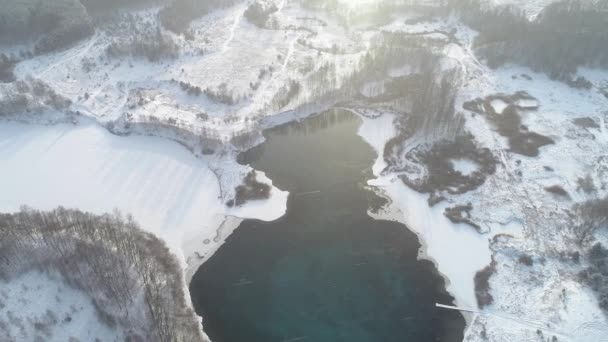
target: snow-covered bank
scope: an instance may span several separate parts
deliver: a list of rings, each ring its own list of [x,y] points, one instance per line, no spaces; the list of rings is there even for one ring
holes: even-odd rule
[[[228,216],[273,220],[283,215],[286,209],[287,193],[273,187],[270,200],[249,202],[240,208],[228,210],[220,198],[220,187],[217,177],[205,161],[195,158],[188,150],[176,143],[160,138],[136,136],[121,137],[110,134],[103,128],[94,124],[42,126],[4,122],[0,123],[0,186],[3,190],[0,199],[0,212],[13,212],[23,205],[45,210],[59,206],[72,207],[97,213],[111,212],[115,208],[132,215],[142,227],[163,239],[184,263],[189,260],[188,280],[204,258],[208,258],[241,221]],[[234,177],[238,185],[241,169],[246,168],[234,162],[225,161],[219,170],[223,177]]]
[[[606,196],[605,135],[606,98],[598,91],[573,90],[566,85],[525,68],[511,66],[494,70],[484,69],[484,74],[463,88],[457,108],[462,108],[462,101],[494,94],[511,94],[523,90],[536,98],[534,106],[522,115],[522,124],[529,129],[551,137],[556,143],[543,148],[537,157],[527,157],[510,151],[508,144],[483,115],[466,115],[466,127],[482,145],[490,148],[500,161],[496,172],[480,188],[465,194],[447,197],[447,204],[472,203],[475,222],[482,226],[484,234],[480,234],[470,227],[453,223],[444,216],[446,201],[429,208],[427,197],[405,186],[397,173],[382,174],[386,164],[382,156],[386,142],[397,133],[392,123],[394,115],[386,114],[376,119],[364,118],[359,133],[375,149],[379,156],[373,168],[375,178],[368,183],[391,201],[380,213],[372,214],[375,218],[397,220],[404,223],[419,236],[422,244],[421,257],[431,259],[448,282],[447,288],[460,307],[477,308],[474,278],[476,273],[489,265],[492,259],[496,261],[490,285],[493,302],[482,310],[482,314],[468,317],[469,327],[465,335],[465,341],[483,341],[485,336],[492,341],[519,341],[537,339],[541,333],[545,338],[579,342],[604,341],[608,328],[606,318],[591,290],[581,283],[578,275],[586,261],[569,262],[566,256],[575,252],[585,258],[586,249],[573,245],[567,214],[573,203]],[[607,76],[604,71],[582,69],[581,73],[598,85],[604,84]],[[564,187],[570,197],[566,200],[557,199],[545,190],[556,183]],[[584,191],[580,185],[585,176],[593,183],[591,193]],[[532,258],[534,264],[528,267],[520,260],[527,256]],[[606,241],[601,234],[597,240]]]
[[[480,234],[470,227],[462,224],[455,224],[443,215],[444,206],[440,205],[429,207],[425,195],[416,192],[405,185],[393,173],[385,176],[379,175],[385,166],[383,151],[386,142],[396,134],[395,130],[392,124],[393,116],[388,113],[377,119],[363,118],[363,123],[359,130],[358,134],[373,147],[378,156],[373,166],[374,178],[367,183],[393,202],[379,213],[371,214],[374,218],[398,221],[406,224],[408,228],[418,235],[422,248],[420,252],[420,257],[434,261],[439,272],[446,278],[447,289],[455,298],[458,305],[469,307],[476,307],[473,279],[476,272],[491,262],[491,253],[489,248],[488,237]]]

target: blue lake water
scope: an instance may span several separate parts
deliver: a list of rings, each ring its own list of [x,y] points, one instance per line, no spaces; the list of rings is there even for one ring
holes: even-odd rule
[[[454,299],[446,293],[444,281],[430,262],[417,259],[420,244],[416,236],[403,225],[395,222],[373,220],[367,214],[368,209],[381,203],[381,199],[363,186],[371,176],[371,166],[376,156],[373,150],[356,133],[361,120],[349,112],[333,110],[305,120],[270,129],[265,132],[266,142],[242,154],[239,160],[265,172],[279,188],[290,191],[286,216],[272,223],[246,219],[218,251],[198,269],[189,287],[196,311],[203,316],[204,330],[214,342],[399,342],[462,341],[465,322],[461,313],[434,308],[436,302],[448,304]]]

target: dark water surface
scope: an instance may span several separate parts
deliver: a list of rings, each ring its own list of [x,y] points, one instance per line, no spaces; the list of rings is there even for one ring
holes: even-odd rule
[[[204,330],[214,342],[369,342],[392,341],[399,342],[462,341],[464,320],[458,312],[436,309],[435,302],[451,303],[452,299],[445,291],[443,281],[430,262],[417,260],[419,245],[418,238],[400,223],[374,220],[367,215],[368,208],[380,199],[363,187],[370,175],[375,153],[356,133],[361,120],[345,111],[331,111],[298,123],[291,123],[265,131],[267,142],[241,155],[243,162],[265,172],[279,188],[290,191],[287,215],[274,222],[245,220],[219,250],[197,271],[189,287],[196,311],[204,317]]]

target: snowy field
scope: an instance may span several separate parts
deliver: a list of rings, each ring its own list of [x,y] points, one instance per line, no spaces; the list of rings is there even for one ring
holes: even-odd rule
[[[0,337],[4,336],[13,341],[47,341],[51,342],[104,341],[124,341],[124,337],[119,333],[100,323],[96,312],[87,294],[65,284],[60,276],[53,276],[33,270],[12,279],[9,285],[0,280]]]
[[[46,210],[61,206],[99,213],[103,213],[118,209],[125,213],[131,213],[141,227],[164,239],[174,252],[184,261],[192,257],[192,266],[196,269],[200,263],[195,259],[209,256],[241,221],[235,217],[273,220],[281,216],[286,209],[287,193],[273,187],[270,198],[265,201],[252,201],[242,207],[228,210],[221,201],[218,179],[205,162],[194,157],[187,149],[176,143],[161,138],[136,136],[124,137],[112,135],[96,124],[42,126],[3,122],[0,126],[0,158],[2,162],[0,188],[4,189],[0,202],[0,212],[15,212],[24,204],[37,209]],[[233,161],[231,165],[225,165],[225,175],[238,174],[240,166]]]

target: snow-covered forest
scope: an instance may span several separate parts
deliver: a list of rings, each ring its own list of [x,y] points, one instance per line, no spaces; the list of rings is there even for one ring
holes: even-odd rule
[[[18,213],[0,215],[1,252],[0,277],[3,294],[10,290],[13,280],[34,273],[39,277],[45,276],[84,293],[90,301],[76,304],[82,306],[92,305],[98,322],[120,340],[195,341],[203,339],[196,314],[189,308],[186,287],[179,262],[162,241],[153,235],[142,230],[131,216],[124,216],[118,211],[111,214],[97,215],[77,210],[60,208],[49,211],[40,211],[24,207]],[[54,300],[61,311],[63,302],[59,293],[55,298],[40,298],[23,297],[24,303],[11,306],[2,305],[3,309],[0,318],[0,335],[3,340],[55,340],[55,333],[62,335],[66,325],[77,324],[81,314],[77,311],[65,317],[58,316],[52,304],[43,315],[37,317],[23,315],[30,310]],[[108,336],[95,336],[103,340]]]

